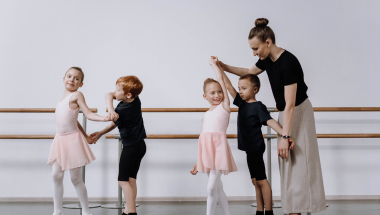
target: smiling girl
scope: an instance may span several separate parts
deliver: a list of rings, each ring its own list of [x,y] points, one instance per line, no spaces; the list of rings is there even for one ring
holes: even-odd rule
[[[203,115],[202,124],[202,129],[198,143],[198,161],[191,172],[194,176],[199,171],[207,173],[209,178],[207,188],[208,195],[207,202],[207,215],[211,215],[214,213],[217,202],[218,202],[226,215],[230,215],[227,198],[223,188],[221,177],[222,173],[226,175],[237,170],[226,135],[226,131],[229,123],[230,113],[230,103],[226,88],[223,79],[221,68],[216,63],[218,58],[214,57],[211,57],[209,62],[214,69],[218,81],[210,78],[205,80],[203,90],[204,88],[204,99],[208,101],[210,105],[210,109]]]
[[[98,121],[109,121],[109,117],[103,117],[91,112],[86,103],[83,94],[77,91],[79,87],[83,86],[84,73],[80,67],[71,67],[66,73],[63,79],[64,89],[64,93],[57,106],[55,111],[56,123],[56,129],[57,133],[52,143],[48,160],[48,164],[52,166],[53,185],[54,215],[62,215],[62,200],[64,191],[63,184],[64,171],[69,169],[72,182],[77,192],[82,208],[82,215],[90,215],[88,201],[87,190],[81,176],[81,167],[90,163],[96,159],[88,145],[94,142],[91,138],[87,136],[83,129],[77,120],[80,107],[84,114],[89,120]]]

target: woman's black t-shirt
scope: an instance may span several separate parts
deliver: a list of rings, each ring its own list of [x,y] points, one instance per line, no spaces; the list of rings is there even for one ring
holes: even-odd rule
[[[146,138],[146,134],[143,121],[141,107],[141,102],[138,96],[130,103],[124,103],[122,100],[115,109],[115,112],[119,114],[119,118],[114,122],[118,127],[122,141],[123,146],[129,146],[139,142]]]
[[[276,102],[276,106],[279,111],[284,111],[286,104],[285,100],[284,87],[285,86],[297,83],[296,103],[296,107],[308,98],[307,93],[307,87],[304,81],[304,76],[302,68],[297,58],[291,53],[285,50],[274,63],[269,56],[263,60],[259,59],[256,64],[257,67],[262,70],[266,70],[271,86],[274,97]]]

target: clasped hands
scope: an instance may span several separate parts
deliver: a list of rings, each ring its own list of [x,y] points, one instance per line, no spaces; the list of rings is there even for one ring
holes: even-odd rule
[[[89,144],[95,144],[102,135],[100,132],[95,132],[90,135],[86,137],[86,141],[87,140]],[[105,118],[105,121],[116,121],[119,117],[119,115],[113,110],[111,108],[108,112],[108,114]]]
[[[280,142],[278,144],[278,156],[282,158],[283,159],[287,159],[289,156],[289,150],[293,150],[294,146],[294,140],[292,138],[284,139],[286,138],[281,138]]]

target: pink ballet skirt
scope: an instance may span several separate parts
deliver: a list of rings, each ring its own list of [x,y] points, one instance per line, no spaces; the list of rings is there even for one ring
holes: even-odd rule
[[[57,133],[52,143],[48,160],[48,165],[53,165],[54,162],[57,162],[61,167],[63,171],[68,169],[72,169],[87,165],[96,159],[90,148],[88,143],[84,135],[80,131],[77,125],[77,120],[79,111],[79,107],[75,110],[70,109],[69,105],[69,101],[73,93],[58,103],[55,114],[56,118],[56,125]]]
[[[226,131],[229,123],[229,119],[230,113],[224,110],[224,109],[220,103],[213,111],[208,111],[203,115],[202,126],[202,131],[199,138],[198,145],[198,151],[197,170],[205,173],[211,170],[219,170],[226,175],[232,172],[238,171],[226,136]]]

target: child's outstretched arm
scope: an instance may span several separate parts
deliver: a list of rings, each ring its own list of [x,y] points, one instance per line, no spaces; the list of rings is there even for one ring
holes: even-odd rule
[[[222,71],[218,65],[217,66],[217,61],[218,61],[217,57],[211,56],[210,60],[209,61],[210,64],[213,68],[218,81],[220,84],[224,95],[224,99],[222,104],[224,109],[228,112],[230,112],[230,103],[226,87],[224,81],[224,79],[222,75]]]
[[[226,87],[228,91],[234,100],[236,98],[237,92],[236,90],[231,83],[230,79],[229,79],[225,73],[226,72],[222,72],[223,77]],[[220,66],[219,64],[219,68],[221,68]]]
[[[90,120],[95,121],[111,121],[109,117],[104,117],[94,113],[90,110],[86,104],[85,99],[82,93],[78,91],[75,93],[74,93],[70,100],[70,102],[76,102],[82,111],[85,116]]]
[[[266,122],[268,126],[272,128],[274,130],[279,134],[282,134],[283,130],[281,126],[276,120],[272,119],[271,119]],[[278,149],[278,155],[283,158],[288,158],[288,150],[287,150],[282,153],[283,157]],[[289,149],[293,150],[294,146],[294,142],[290,137],[288,140],[290,144]]]
[[[118,126],[113,122],[111,122],[111,124],[106,127],[106,128],[101,131],[92,133],[90,136],[90,138],[94,139],[92,140],[96,142],[101,136],[111,131]]]
[[[118,115],[115,111],[113,105],[113,100],[116,99],[115,93],[114,92],[110,92],[105,95],[105,99],[108,110],[108,116],[112,121],[116,121],[117,120],[119,116]]]

